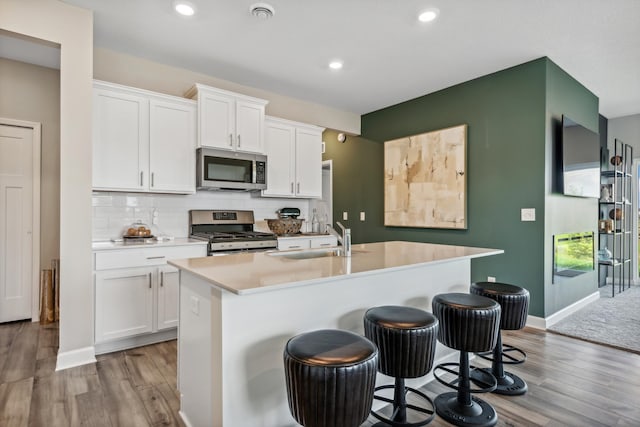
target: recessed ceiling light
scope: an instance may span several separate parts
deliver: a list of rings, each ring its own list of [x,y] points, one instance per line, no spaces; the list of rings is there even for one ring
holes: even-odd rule
[[[424,11],[419,14],[418,18],[420,22],[430,22],[434,20],[438,17],[439,11],[438,9],[432,8]]]
[[[338,70],[342,68],[343,68],[343,62],[340,60],[334,60],[329,63],[329,67],[334,70]]]
[[[186,16],[191,16],[195,14],[195,7],[191,3],[183,1],[175,1],[174,3],[174,7],[175,11],[181,15]]]

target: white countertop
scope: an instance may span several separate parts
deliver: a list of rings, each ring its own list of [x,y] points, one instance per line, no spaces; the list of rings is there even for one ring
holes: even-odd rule
[[[133,249],[149,247],[149,248],[160,247],[185,246],[186,245],[205,245],[208,243],[202,240],[187,238],[176,238],[172,240],[157,241],[149,239],[148,241],[135,243],[127,242],[101,241],[92,241],[92,251],[112,250]]]
[[[353,245],[353,255],[349,257],[324,257],[308,259],[292,259],[281,256],[273,256],[266,252],[245,253],[178,260],[169,260],[169,264],[198,276],[215,286],[239,295],[330,281],[336,278],[350,276],[359,276],[400,269],[501,254],[504,250],[398,241]]]

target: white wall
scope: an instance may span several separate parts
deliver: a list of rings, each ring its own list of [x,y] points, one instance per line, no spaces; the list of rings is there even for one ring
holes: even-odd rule
[[[613,143],[614,139],[619,139],[633,147],[635,158],[640,158],[640,114],[628,116],[608,120],[608,143],[610,147],[613,147]]]
[[[338,110],[321,105],[238,84],[207,75],[180,68],[170,66],[101,48],[95,48],[94,53],[94,78],[101,80],[136,87],[176,96],[181,96],[196,83],[200,83],[243,94],[269,100],[266,110],[267,115],[298,121],[334,129],[353,134],[360,134],[360,115],[354,113]]]
[[[612,156],[614,140],[618,139],[632,146],[635,161],[633,171],[634,177],[633,194],[638,194],[638,181],[639,177],[637,175],[640,156],[640,114],[628,116],[608,120],[608,137],[609,155]],[[632,276],[635,281],[639,279],[638,274],[639,270],[638,265],[638,239],[633,239],[633,252],[637,255],[633,257],[633,271]],[[638,235],[638,216],[634,216],[634,235]],[[639,201],[637,197],[633,197],[632,201],[634,210],[639,208]]]
[[[82,354],[84,349],[91,349],[93,344],[93,303],[91,261],[91,116],[92,107],[93,20],[90,12],[55,0],[0,0],[0,29],[61,45],[60,94],[60,240],[61,279],[59,347],[58,366],[61,367],[61,359],[73,360],[73,355]]]

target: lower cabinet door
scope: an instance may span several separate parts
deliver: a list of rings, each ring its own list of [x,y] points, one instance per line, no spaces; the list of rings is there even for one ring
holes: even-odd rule
[[[179,273],[178,269],[170,266],[159,267],[159,275],[157,317],[157,330],[177,327],[178,323],[178,311]]]
[[[137,268],[135,269],[122,269],[100,272],[96,272],[95,283],[95,339],[95,343],[151,332],[153,327],[153,275],[155,268]]]

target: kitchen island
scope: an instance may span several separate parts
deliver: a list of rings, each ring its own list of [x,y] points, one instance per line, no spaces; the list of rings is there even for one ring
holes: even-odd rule
[[[285,344],[289,338],[303,332],[327,328],[339,328],[363,334],[363,314],[370,307],[382,305],[404,305],[431,310],[431,298],[441,292],[469,292],[471,259],[500,254],[503,250],[395,241],[354,245],[352,257],[336,256],[322,250],[261,252],[168,261],[180,270],[179,364],[178,369],[182,418],[188,426],[262,427],[297,425],[288,411],[282,354]],[[439,345],[435,360],[442,360],[452,352]],[[378,374],[378,384],[391,383],[392,379]],[[415,380],[407,385],[419,385],[425,378]]]

